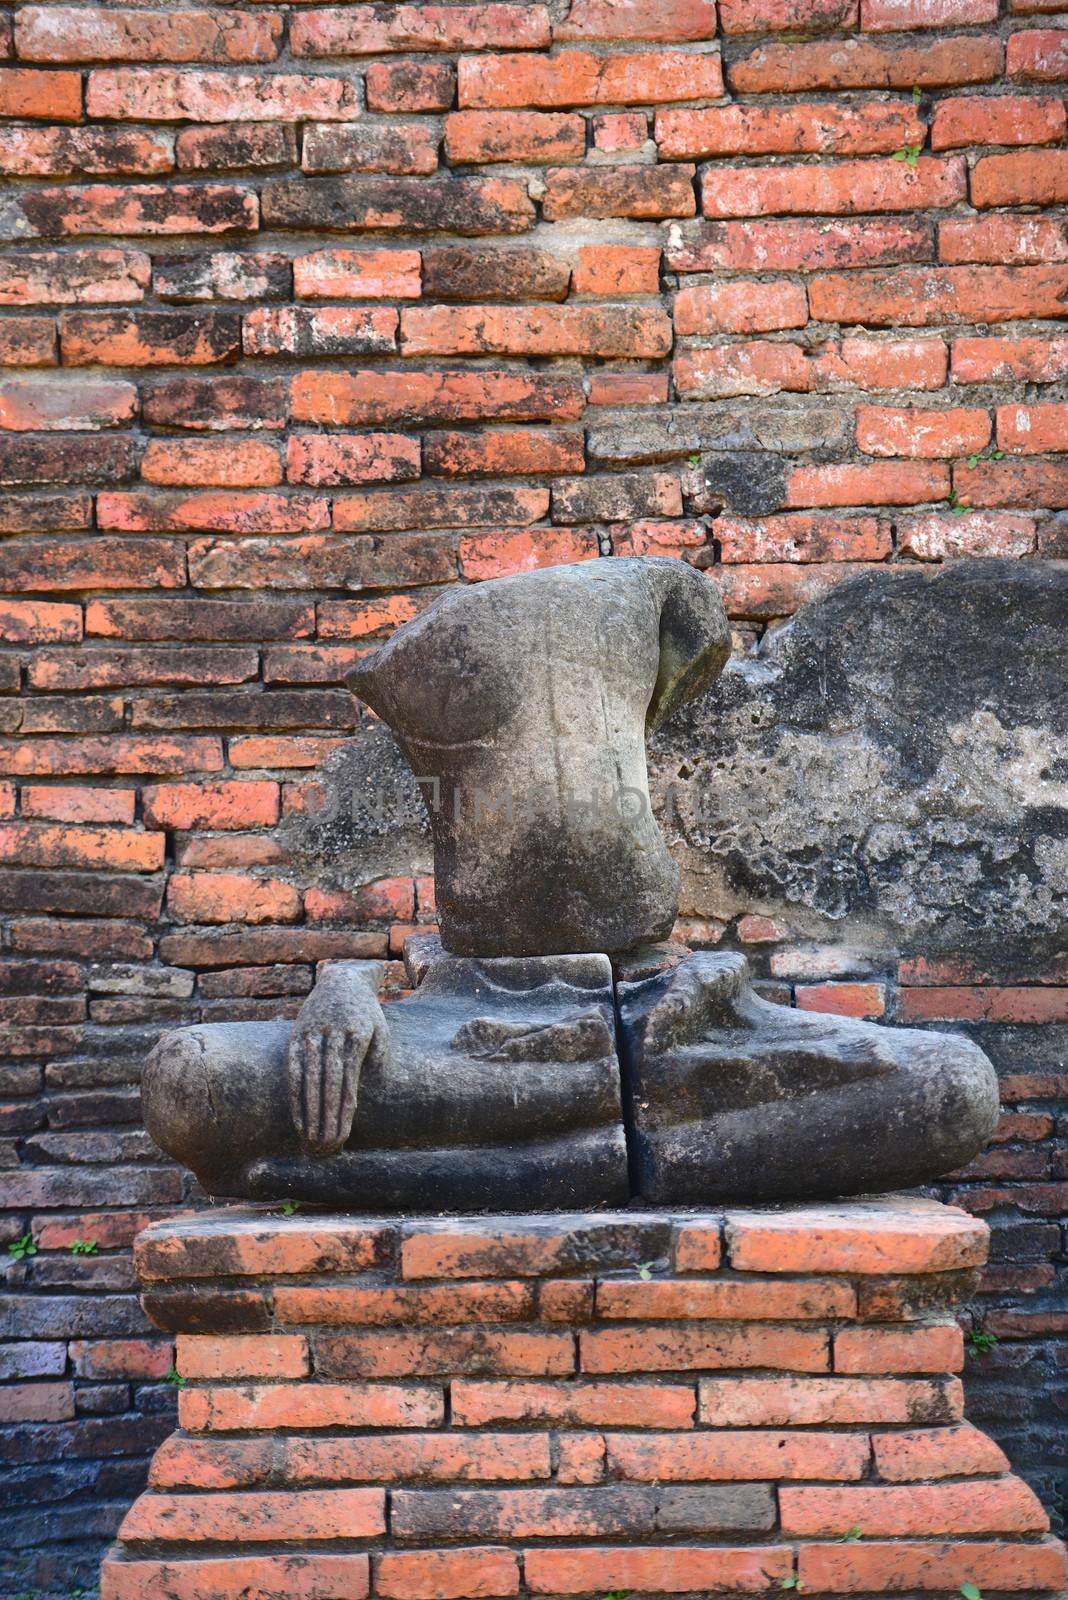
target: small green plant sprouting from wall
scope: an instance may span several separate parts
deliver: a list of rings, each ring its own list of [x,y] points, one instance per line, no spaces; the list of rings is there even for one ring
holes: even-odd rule
[[[98,1243],[94,1240],[84,1240],[79,1238],[74,1240],[69,1247],[71,1255],[84,1256],[91,1256],[98,1253]]]
[[[7,1247],[9,1255],[14,1259],[20,1261],[37,1254],[37,1247],[30,1233],[26,1233],[19,1238],[9,1242]]]

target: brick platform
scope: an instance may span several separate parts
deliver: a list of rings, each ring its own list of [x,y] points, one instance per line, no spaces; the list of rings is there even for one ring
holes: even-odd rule
[[[963,1582],[990,1593],[1065,1593],[1065,1556],[1038,1501],[990,1439],[962,1419],[963,1337],[952,1313],[987,1254],[987,1226],[953,1207],[901,1198],[776,1212],[642,1213],[385,1221],[240,1208],[150,1227],[136,1247],[146,1310],[163,1328],[179,1332],[180,1429],[156,1451],[149,1490],[132,1507],[103,1569],[102,1600],[464,1600],[468,1597],[753,1592],[801,1587],[810,1594],[956,1593]]]

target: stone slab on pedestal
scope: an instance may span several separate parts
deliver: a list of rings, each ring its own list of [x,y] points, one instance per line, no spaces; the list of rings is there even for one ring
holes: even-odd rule
[[[967,1582],[989,1594],[1064,1595],[1066,1556],[1037,1500],[993,1442],[962,1418],[963,1338],[952,1307],[966,1296],[988,1245],[984,1223],[936,1202],[893,1197],[774,1211],[652,1212],[384,1220],[240,1207],[150,1227],[137,1242],[144,1305],[160,1326],[178,1332],[179,1428],[155,1453],[148,1490],[131,1509],[103,1569],[101,1600],[459,1600],[475,1597],[753,1593],[801,1587],[808,1595],[954,1594]]]

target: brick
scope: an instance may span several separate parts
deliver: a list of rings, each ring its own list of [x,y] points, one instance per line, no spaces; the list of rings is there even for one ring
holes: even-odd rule
[[[769,1527],[774,1515],[769,1489],[764,1485],[722,1485],[699,1489],[626,1485],[571,1488],[516,1488],[501,1490],[422,1491],[395,1490],[391,1497],[391,1530],[396,1540],[406,1542],[463,1537],[472,1532],[482,1537],[543,1538],[594,1537],[613,1534],[642,1535],[655,1527],[665,1532],[755,1530]]]
[[[132,115],[143,121],[216,123],[345,119],[358,110],[355,83],[341,77],[293,73],[259,74],[202,70],[103,68],[89,72],[85,107],[88,117],[125,119]]]
[[[847,220],[794,218],[761,220],[702,222],[680,230],[680,243],[669,242],[665,255],[668,267],[683,272],[713,270],[721,267],[741,271],[808,271],[865,267],[934,260],[933,226],[926,218],[906,217],[866,218],[863,223]]]
[[[144,819],[148,827],[185,829],[203,827],[214,829],[240,829],[273,825],[279,818],[279,794],[277,782],[246,780],[208,784],[176,784],[147,786],[143,792]]]
[[[71,530],[84,530],[90,527],[92,519],[92,499],[89,493],[74,492],[27,496],[0,494],[0,528],[5,533]]]
[[[133,823],[137,792],[131,789],[112,789],[71,786],[60,787],[24,785],[21,792],[21,811],[23,816],[49,819],[71,823],[117,823],[129,825]]]
[[[987,987],[933,987],[900,991],[898,1011],[901,1016],[923,1020],[974,1020],[1006,1023],[1059,1021],[1068,1015],[1068,988]]]
[[[259,213],[254,192],[238,184],[181,185],[147,184],[132,186],[100,184],[21,191],[10,207],[7,237],[70,237],[93,234],[163,236],[189,233],[211,235],[255,230]]]
[[[583,414],[582,388],[572,377],[482,370],[477,372],[451,371],[385,373],[375,372],[309,372],[296,375],[292,384],[292,415],[297,422],[329,423],[333,427],[427,421],[575,421]]]
[[[1068,260],[1068,241],[1061,226],[1052,218],[1033,216],[1015,216],[1001,213],[974,219],[948,220],[939,224],[939,257],[945,263],[974,262],[1004,265],[1010,263],[1035,264]]]
[[[66,1382],[37,1382],[23,1384],[6,1384],[0,1394],[0,1421],[4,1424],[23,1424],[37,1422],[62,1422],[75,1416],[73,1384]]]
[[[553,28],[554,41],[567,42],[644,40],[669,44],[689,41],[703,42],[714,37],[716,30],[715,8],[711,0],[603,0],[572,0],[566,18]]]
[[[579,247],[573,275],[572,291],[577,295],[623,296],[628,295],[655,295],[659,288],[660,249],[656,247],[608,245],[587,245]]]
[[[443,1403],[440,1390],[423,1386],[387,1384],[341,1384],[325,1382],[310,1384],[280,1382],[264,1385],[224,1386],[189,1388],[180,1393],[180,1422],[185,1429],[198,1432],[356,1427],[424,1428],[439,1425],[443,1418]]]
[[[17,177],[153,175],[170,172],[174,165],[173,137],[166,131],[139,131],[116,128],[44,127],[9,127],[0,129],[0,172]]]
[[[76,1376],[86,1379],[126,1378],[135,1379],[160,1379],[165,1377],[173,1362],[173,1344],[168,1340],[75,1340],[68,1345],[71,1363]],[[107,1240],[99,1240],[100,1229],[95,1225],[83,1231],[106,1245]],[[42,1248],[61,1248],[58,1238],[48,1246],[42,1236]]]
[[[548,1435],[542,1434],[521,1435],[513,1432],[493,1434],[422,1434],[414,1433],[365,1435],[359,1438],[290,1438],[285,1444],[285,1478],[290,1482],[333,1480],[388,1482],[419,1480],[430,1482],[508,1482],[550,1477],[551,1469]]]
[[[664,50],[629,54],[621,52],[602,56],[580,50],[565,50],[554,56],[489,55],[460,58],[458,77],[459,103],[462,108],[532,107],[549,109],[601,104],[651,104],[718,97],[724,91],[719,55]]]
[[[746,156],[809,153],[836,155],[887,154],[904,147],[925,142],[926,126],[914,107],[885,104],[841,105],[831,100],[794,106],[783,105],[772,107],[752,105],[657,110],[654,133],[660,158],[693,160],[714,156]],[[985,105],[985,100],[961,103]]]
[[[808,319],[807,298],[803,287],[788,280],[751,283],[740,281],[684,288],[676,295],[674,309],[675,330],[682,335],[702,335],[721,332],[738,333],[753,333],[805,326]]]
[[[759,47],[730,66],[728,76],[732,93],[798,92],[828,89],[920,88],[925,89],[991,82],[1001,71],[1003,60],[1002,43],[996,38],[956,37],[929,43],[902,43],[869,39],[804,43],[773,43]]]
[[[128,1512],[120,1529],[120,1538],[128,1542],[168,1541],[270,1541],[285,1542],[361,1538],[381,1534],[385,1530],[384,1495],[380,1489],[319,1489],[311,1493],[264,1492],[260,1493],[223,1493],[207,1497],[146,1492]]]
[[[293,435],[288,439],[286,457],[286,475],[289,482],[318,487],[370,482],[390,482],[418,478],[421,469],[419,440],[406,435],[378,433],[374,434]]]
[[[287,389],[282,380],[240,376],[171,377],[144,389],[142,396],[142,414],[146,423],[201,432],[229,432],[233,430],[276,430],[284,427],[287,417]]]
[[[282,33],[281,18],[267,14],[231,13],[192,10],[163,13],[157,16],[139,10],[118,8],[100,11],[57,5],[32,5],[22,8],[15,20],[16,53],[23,59],[53,64],[61,62],[133,61],[216,62],[229,63],[274,61],[279,52]]]
[[[990,441],[992,428],[989,412],[982,410],[956,408],[947,410],[880,407],[862,405],[856,409],[857,447],[868,454],[879,456],[903,456],[913,458],[953,458],[982,451]]]
[[[301,909],[300,895],[295,887],[277,880],[260,879],[234,874],[179,873],[170,878],[167,897],[168,908],[177,920],[185,922],[220,923],[235,921],[254,923],[297,920]]]
[[[456,89],[456,67],[451,63],[405,61],[401,63],[375,62],[368,67],[365,77],[365,88],[368,110],[382,112],[423,112],[446,111],[453,105]]]
[[[440,134],[420,123],[397,123],[383,126],[352,124],[312,124],[304,131],[302,169],[308,173],[364,172],[400,175],[430,174],[437,170]]]
[[[733,395],[763,395],[784,392],[807,392],[811,386],[813,362],[804,349],[792,343],[753,340],[745,343],[681,350],[674,356],[673,369],[676,390],[680,397],[699,399],[721,398]],[[732,293],[726,298],[722,290],[706,291],[687,289],[681,291],[678,300],[686,296],[691,315],[703,305],[719,303],[730,308],[731,300],[743,304],[753,299],[749,286],[738,283],[725,286]],[[753,285],[760,292],[764,285]]]
[[[298,1276],[320,1271],[350,1274],[379,1264],[389,1237],[385,1229],[345,1218],[287,1219],[272,1214],[266,1225],[255,1215],[230,1214],[217,1216],[211,1229],[200,1219],[192,1219],[188,1227],[179,1221],[138,1241],[136,1266],[141,1280],[246,1276]],[[189,965],[222,966],[299,959],[314,961],[345,953],[336,936],[306,935],[307,947],[299,956],[289,946],[298,935],[295,930],[278,929],[244,935],[228,940],[225,935],[205,934],[200,943],[210,946],[220,942],[242,952],[231,961],[195,960]],[[186,958],[177,952],[189,940],[177,941],[174,953],[176,963],[186,965]]]
[[[286,1379],[307,1376],[309,1369],[308,1343],[302,1335],[282,1335],[180,1336],[177,1344],[176,1365],[185,1379],[209,1379],[224,1375],[227,1379],[266,1378]]]
[[[723,31],[728,34],[762,33],[785,29],[806,33],[817,33],[854,25],[857,20],[858,0],[720,0],[719,11]]]
[[[596,1287],[596,1313],[599,1319],[714,1320],[723,1319],[747,1321],[836,1318],[855,1314],[855,1296],[850,1284],[829,1279],[788,1282],[733,1280],[700,1281],[692,1280],[602,1281]]]
[[[289,297],[291,276],[290,259],[278,252],[219,252],[221,253],[175,256],[158,263],[154,272],[154,288],[158,297],[167,301],[190,303],[219,299],[240,302],[260,299],[275,300]]]
[[[666,473],[618,474],[560,481],[552,486],[552,521],[563,523],[585,521],[622,522],[644,517],[675,517],[682,514],[681,490],[677,477]]]
[[[327,298],[419,299],[421,292],[420,251],[383,249],[353,250],[340,248],[319,250],[295,258],[293,263],[294,291],[298,299]]]
[[[892,543],[888,524],[875,517],[832,517],[790,513],[756,520],[748,520],[725,514],[716,520],[716,535],[720,542],[723,563],[858,561],[879,561],[890,555]]]
[[[844,1208],[811,1205],[769,1214],[731,1210],[726,1216],[726,1235],[731,1265],[741,1271],[890,1273],[950,1272],[984,1263],[989,1233],[984,1224],[958,1210],[911,1200],[906,1203],[876,1202]]]
[[[97,516],[100,526],[133,532],[208,531],[231,533],[297,533],[329,527],[330,504],[324,497],[280,494],[268,492],[206,491],[185,494],[137,493],[104,493],[97,495]]]
[[[0,483],[10,486],[28,486],[78,481],[94,486],[102,486],[129,481],[136,468],[136,448],[129,437],[91,437],[78,434],[0,436]],[[36,554],[46,545],[34,543],[19,550],[9,550],[3,559],[7,571],[32,567]],[[57,560],[61,558],[60,548],[53,542],[50,547],[57,551]],[[174,558],[174,546],[166,554]],[[146,555],[146,565],[152,559]]]
[[[113,303],[141,301],[151,277],[151,259],[141,252],[116,249],[87,249],[67,252],[52,251],[23,253],[0,260],[0,305],[40,305],[89,303],[102,300]]]
[[[349,1600],[361,1600],[369,1593],[369,1557],[365,1554],[302,1553],[294,1556],[272,1555],[183,1559],[179,1562],[155,1560],[107,1559],[101,1571],[101,1600],[201,1600],[209,1594],[216,1600],[267,1600],[284,1594],[288,1600],[332,1600],[341,1593]]]
[[[1026,30],[1010,34],[1007,44],[1006,69],[1009,77],[1027,82],[1059,82],[1068,77],[1068,31],[1051,28],[1047,29]]]
[[[531,1376],[566,1374],[575,1370],[572,1335],[564,1331],[536,1332],[458,1328],[445,1330],[398,1332],[375,1329],[354,1337],[346,1334],[320,1335],[317,1344],[317,1370],[330,1377],[356,1377],[377,1378],[447,1374],[473,1374]]]
[[[865,1539],[861,1544],[809,1545],[802,1547],[799,1557],[799,1572],[806,1586],[821,1593],[890,1592],[958,1589],[961,1583],[982,1581],[1003,1591],[1056,1589],[1064,1583],[1065,1567],[1063,1547],[1051,1542],[1002,1544],[995,1541],[938,1543],[915,1541],[907,1543],[880,1543]]]
[[[532,306],[521,311],[493,306],[463,308],[440,306],[432,308],[406,308],[401,311],[401,350],[406,355],[558,355],[604,357],[655,358],[670,353],[671,322],[660,308],[646,307]]]
[[[696,1402],[693,1384],[589,1381],[564,1384],[521,1382],[478,1382],[456,1379],[451,1386],[453,1423],[465,1427],[502,1423],[534,1423],[573,1427],[623,1426],[646,1427],[671,1426],[682,1429],[692,1428]]]
[[[1052,382],[1068,375],[1068,337],[1059,339],[1023,338],[963,338],[954,340],[952,351],[953,377],[958,383],[1020,381],[1039,383]]]
[[[942,1373],[959,1371],[964,1366],[963,1336],[958,1325],[954,1323],[941,1326],[903,1329],[877,1328],[841,1329],[834,1336],[834,1368],[836,1372],[880,1374],[930,1372]]]
[[[929,323],[993,322],[1059,315],[1068,285],[1068,267],[1023,267],[1011,268],[946,267],[898,270],[889,277],[878,271],[813,277],[809,286],[811,315],[817,320],[892,326],[897,325],[919,326]]]
[[[14,921],[11,926],[12,948],[20,952],[139,959],[151,958],[153,943],[143,930],[132,924],[99,920],[80,922],[67,920],[60,924],[53,921],[40,922],[32,919]]]
[[[525,428],[484,431],[475,436],[464,433],[443,431],[430,434],[423,443],[424,471],[431,476],[451,477],[564,474],[583,472],[585,463],[584,434],[579,430]]]
[[[702,181],[702,210],[707,217],[765,216],[772,212],[856,215],[861,212],[949,208],[966,198],[966,176],[962,160],[956,156],[941,160],[921,157],[915,165],[891,160],[844,161],[832,166],[795,166],[720,168],[707,170]]]
[[[448,582],[456,576],[452,541],[447,535],[411,534],[386,541],[315,536],[299,539],[204,540],[195,542],[189,551],[191,580],[202,588],[247,588],[304,589],[309,586],[348,588],[378,588]]]
[[[597,1594],[620,1587],[653,1594],[727,1590],[740,1593],[761,1592],[778,1583],[792,1571],[793,1555],[787,1547],[690,1548],[678,1547],[612,1547],[581,1549],[531,1549],[525,1552],[524,1567],[527,1585],[534,1594]]]
[[[244,318],[242,338],[245,354],[255,356],[292,356],[390,353],[394,349],[398,316],[394,309],[344,307],[310,307],[258,308]]]
[[[861,27],[866,32],[902,31],[918,28],[940,28],[976,26],[998,21],[998,0],[861,0]]]
[[[476,1283],[436,1287],[421,1285],[390,1288],[279,1286],[275,1291],[275,1310],[281,1322],[297,1324],[395,1326],[479,1322],[503,1322],[529,1318],[533,1309],[533,1296],[529,1287],[521,1283]]]
[[[1048,1530],[1048,1519],[1032,1490],[1022,1480],[1013,1477],[980,1483],[821,1488],[785,1486],[779,1491],[783,1532],[813,1536],[847,1532],[852,1526],[862,1526],[873,1538],[882,1535],[957,1533],[1040,1532]]]
[[[796,1479],[859,1479],[866,1473],[870,1449],[864,1435],[723,1429],[693,1434],[653,1433],[646,1435],[623,1433],[606,1436],[608,1469],[614,1476],[627,1480],[658,1482],[791,1480]]]
[[[888,1481],[899,1482],[979,1475],[997,1475],[1009,1470],[1008,1460],[994,1441],[969,1423],[953,1427],[873,1435],[872,1442],[877,1476]]]
[[[24,67],[0,67],[0,116],[12,118],[75,122],[81,119],[81,76],[75,72],[60,72],[40,71]]]
[[[1012,205],[1053,205],[1064,203],[1068,197],[1068,151],[1017,151],[1008,154],[985,156],[974,165],[971,175],[971,192],[973,204],[979,208]]]
[[[180,441],[155,439],[149,442],[141,463],[141,476],[144,481],[166,486],[191,485],[208,485],[220,487],[247,487],[279,484],[282,478],[281,460],[277,447],[261,441],[212,440]]]
[[[0,365],[35,366],[52,366],[57,364],[55,328],[52,319],[47,317],[7,318],[0,328]]]
[[[771,1366],[806,1372],[825,1372],[829,1366],[827,1336],[821,1330],[740,1328],[733,1329],[652,1327],[636,1329],[596,1329],[580,1333],[580,1364],[583,1372],[594,1374],[627,1372],[703,1370],[727,1367]]]
[[[160,364],[202,365],[236,359],[240,348],[240,325],[237,315],[220,312],[111,312],[77,311],[63,314],[60,333],[64,362],[70,365],[154,366]]]
[[[379,230],[399,227],[417,233],[445,231],[470,236],[521,233],[532,225],[535,212],[525,186],[511,178],[451,176],[431,184],[412,177],[343,177],[269,178],[263,185],[261,200],[264,225],[302,229]]]
[[[99,538],[86,540],[49,541],[45,539],[0,545],[0,584],[13,591],[30,589],[85,590],[119,587],[133,589],[175,589],[185,586],[184,550],[178,541]]]
[[[607,153],[628,153],[641,151],[646,147],[648,139],[648,116],[644,111],[632,112],[609,112],[595,114],[592,120],[595,149]]]
[[[0,379],[0,429],[21,431],[36,430],[52,431],[61,430],[96,431],[131,422],[136,412],[137,392],[133,385],[122,381],[86,379],[42,378]]]
[[[839,583],[870,569],[864,565],[843,562],[798,564],[766,562],[754,565],[726,565],[717,570],[717,580],[729,616],[759,619],[789,616],[800,607],[820,598]]]
[[[1068,468],[1058,461],[1011,461],[983,462],[974,469],[959,464],[954,467],[954,486],[962,503],[972,507],[1018,506],[1057,509],[1068,506]]]
[[[377,1557],[375,1564],[375,1591],[388,1600],[467,1600],[472,1597],[516,1595],[519,1589],[519,1567],[516,1553],[509,1550],[471,1547],[460,1551],[387,1552]]]
[[[295,57],[316,57],[377,55],[393,51],[463,51],[499,48],[542,49],[550,44],[549,14],[545,6],[492,3],[454,8],[442,5],[407,4],[383,6],[373,11],[345,7],[308,10],[293,15],[290,33],[291,50]]]
[[[645,405],[662,405],[668,400],[668,375],[664,373],[640,373],[625,371],[614,372],[602,370],[591,373],[588,401],[592,405],[624,406]]]
[[[788,481],[786,504],[791,507],[875,505],[908,505],[944,499],[949,493],[949,470],[941,465],[899,462],[848,464],[796,468]]]
[[[460,539],[459,556],[463,576],[469,581],[477,581],[574,561],[597,559],[600,553],[597,538],[588,530],[540,528],[532,530],[521,529],[464,536]]]
[[[86,609],[86,631],[94,635],[127,640],[240,641],[305,637],[314,632],[314,608],[302,601],[234,601],[169,599],[165,602],[120,599],[91,602]],[[69,636],[78,639],[80,632]]]
[[[198,171],[228,171],[249,168],[267,170],[297,165],[297,145],[294,128],[271,123],[249,123],[229,126],[206,126],[183,128],[177,133],[174,143],[175,160],[179,170]]]
[[[842,1377],[703,1378],[698,1386],[701,1422],[717,1427],[797,1427],[828,1424],[954,1422],[961,1419],[962,1397],[959,1379],[911,1379]]]
[[[633,166],[552,169],[547,175],[542,213],[549,222],[580,217],[598,219],[619,217],[645,219],[694,216],[697,210],[693,184],[696,169],[688,165],[651,167]]]
[[[1054,142],[1064,136],[1066,121],[1065,107],[1059,99],[1039,96],[1010,95],[995,97],[951,97],[936,104],[931,131],[931,144],[933,151],[977,145],[1030,145]]]
[[[491,301],[543,300],[560,301],[567,297],[571,274],[568,260],[544,250],[516,249],[504,250],[478,246],[465,245],[436,248],[425,253],[423,265],[425,295],[435,300],[476,302]]]
[[[936,561],[962,557],[1017,557],[1032,554],[1035,548],[1036,529],[1033,518],[1005,513],[986,513],[978,512],[951,516],[932,514],[900,519],[897,525],[898,549],[919,559]]]
[[[1068,405],[1051,403],[1026,406],[1008,405],[997,409],[997,441],[999,448],[1009,452],[1028,454],[1038,454],[1068,449]]]
[[[50,867],[98,867],[111,870],[152,872],[160,869],[164,863],[163,841],[146,833],[86,826],[26,822],[17,824],[0,824],[0,862],[25,866]]]

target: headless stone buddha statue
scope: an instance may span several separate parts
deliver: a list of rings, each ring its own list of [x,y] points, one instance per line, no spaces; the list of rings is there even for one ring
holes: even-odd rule
[[[673,559],[610,559],[530,573],[451,590],[356,668],[352,686],[391,727],[429,799],[441,937],[408,941],[409,997],[380,1004],[381,964],[344,961],[327,966],[295,1021],[200,1025],[163,1036],[144,1068],[145,1123],[161,1147],[191,1167],[211,1193],[264,1198],[291,1196],[371,1210],[585,1207],[634,1199],[663,1204],[844,1194],[930,1179],[970,1158],[988,1138],[998,1107],[993,1068],[969,1041],[792,1011],[754,996],[743,957],[696,955],[658,962],[647,976],[612,982],[627,953],[667,937],[676,916],[678,875],[648,801],[645,735],[716,676],[729,654],[729,630],[716,586],[703,574]]]

